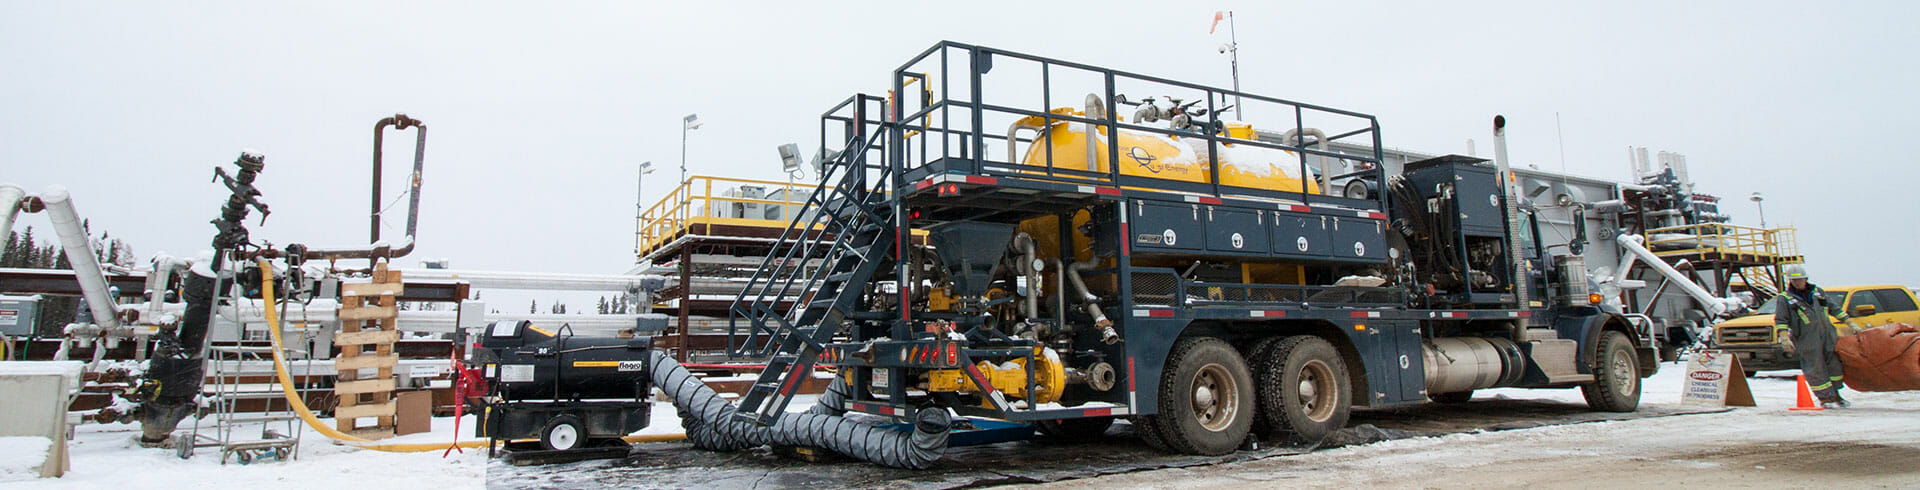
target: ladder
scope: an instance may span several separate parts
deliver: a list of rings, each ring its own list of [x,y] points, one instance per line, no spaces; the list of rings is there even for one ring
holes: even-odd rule
[[[857,147],[843,153],[823,168],[827,175],[795,216],[768,256],[729,309],[729,354],[738,357],[767,357],[766,367],[741,400],[735,417],[770,426],[784,410],[797,388],[810,376],[818,353],[837,334],[850,313],[860,311],[867,286],[886,261],[899,231],[891,222],[895,214],[885,189],[892,170],[883,165],[871,173],[865,158],[884,132],[878,132]],[[748,324],[743,335],[740,328],[743,321]]]
[[[213,345],[213,335],[210,331],[203,341],[202,352],[207,353],[211,383],[201,385],[201,396],[213,410],[212,421],[194,415],[191,428],[176,434],[174,448],[179,459],[190,459],[199,447],[219,447],[223,465],[233,458],[243,465],[259,460],[271,459],[284,462],[297,457],[302,433],[300,418],[285,401],[285,392],[275,383],[245,383],[242,379],[260,376],[246,371],[246,365],[272,364],[272,346],[250,346],[238,341],[233,345]],[[235,318],[239,318],[238,304],[247,300],[238,295],[234,287],[222,292],[215,299],[214,316],[224,303]],[[222,284],[233,285],[234,267],[225,267],[219,273]],[[235,340],[247,339],[244,322],[235,322]],[[297,348],[289,347],[285,352],[289,358],[308,354]],[[263,304],[260,308],[275,308],[273,304]],[[268,325],[267,328],[285,328],[281,325]]]

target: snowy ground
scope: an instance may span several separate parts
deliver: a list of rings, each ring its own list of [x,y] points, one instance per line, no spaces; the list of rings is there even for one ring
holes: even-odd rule
[[[1678,416],[1401,440],[1209,467],[1160,470],[1055,483],[1049,487],[1075,489],[1137,488],[1206,488],[1224,486],[1439,488],[1525,487],[1536,488],[1607,488],[1697,485],[1712,487],[1804,488],[1830,486],[1908,488],[1920,487],[1920,392],[1873,393],[1843,392],[1854,404],[1853,408],[1818,412],[1792,412],[1796,371],[1779,371],[1751,380],[1758,407],[1736,409],[1727,413]],[[1684,365],[1665,364],[1659,374],[1646,380],[1642,405],[1678,404]],[[1534,390],[1502,389],[1479,393],[1475,399],[1525,398],[1581,401],[1579,390]]]
[[[1612,487],[1690,483],[1723,486],[1795,487],[1821,485],[1920,487],[1920,393],[1844,393],[1857,404],[1851,409],[1809,413],[1787,411],[1794,401],[1792,371],[1764,373],[1751,384],[1760,407],[1717,414],[1679,416],[1411,439],[1214,466],[1160,470],[1054,483],[1064,488],[1159,487],[1199,488],[1225,485],[1350,486],[1466,488],[1491,486]],[[82,425],[71,443],[73,467],[65,478],[40,480],[16,472],[0,471],[0,487],[30,489],[189,488],[217,478],[222,486],[244,487],[309,483],[350,483],[359,488],[483,488],[489,465],[481,448],[443,458],[440,453],[383,453],[338,445],[308,430],[298,461],[220,465],[217,450],[202,447],[192,460],[179,460],[171,451],[139,448],[134,442],[138,425]],[[1657,376],[1646,380],[1642,405],[1678,405],[1683,366],[1668,363]],[[1545,399],[1580,402],[1578,390],[1484,390],[1475,399]],[[400,437],[387,442],[442,443],[454,440],[452,419],[437,418],[434,432]],[[651,426],[642,434],[677,433],[681,428],[670,404],[655,406]],[[5,440],[0,449],[32,441]],[[794,409],[804,409],[812,400],[795,400]],[[472,416],[459,433],[471,434]]]
[[[480,488],[484,487],[485,449],[469,449],[442,458],[440,451],[412,453],[388,453],[341,446],[310,430],[305,431],[297,460],[285,462],[263,461],[243,466],[232,461],[222,466],[218,448],[200,447],[191,459],[180,460],[172,450],[142,448],[134,441],[140,432],[137,424],[90,424],[77,427],[75,439],[70,441],[71,469],[63,478],[38,479],[0,472],[0,487],[11,489],[139,489],[154,488],[185,489],[213,485],[223,488],[276,488],[294,484],[351,485],[355,490],[372,489]],[[452,443],[454,436],[453,418],[435,418],[433,424],[434,431],[397,437],[382,443]],[[474,417],[465,417],[461,434],[471,434]]]

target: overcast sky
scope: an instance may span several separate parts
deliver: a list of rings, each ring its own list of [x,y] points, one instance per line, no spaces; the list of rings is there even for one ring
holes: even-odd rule
[[[1490,154],[1490,119],[1504,113],[1516,161],[1557,169],[1585,175],[1625,179],[1628,145],[1686,154],[1700,191],[1724,196],[1737,223],[1758,224],[1749,192],[1765,193],[1768,224],[1795,224],[1817,283],[1919,282],[1912,136],[1920,133],[1914,2],[1698,2],[1494,3],[1252,2],[1241,4],[1146,2],[899,2],[641,3],[57,2],[0,1],[0,178],[37,192],[52,184],[69,186],[83,217],[133,243],[142,258],[159,250],[181,255],[205,248],[225,192],[208,178],[246,147],[268,155],[260,186],[274,211],[255,238],[339,247],[365,242],[371,125],[379,118],[402,111],[430,125],[419,248],[403,265],[425,257],[451,258],[456,268],[596,273],[625,272],[632,259],[635,166],[650,159],[661,169],[645,182],[650,202],[672,187],[680,156],[681,116],[697,112],[705,123],[686,144],[693,173],[779,179],[777,145],[797,141],[811,154],[820,111],[856,92],[884,94],[890,70],[938,40],[949,39],[1219,86],[1230,86],[1227,58],[1215,52],[1227,32],[1207,33],[1214,10],[1235,9],[1244,90],[1377,115],[1386,145],[1430,153],[1465,152],[1468,137]],[[407,163],[411,132],[389,147],[390,167]],[[46,230],[45,217],[34,215],[19,223]]]

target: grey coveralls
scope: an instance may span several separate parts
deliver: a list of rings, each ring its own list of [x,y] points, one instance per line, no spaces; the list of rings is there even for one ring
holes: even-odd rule
[[[1814,394],[1823,402],[1838,399],[1838,388],[1843,387],[1842,365],[1835,352],[1838,335],[1829,315],[1843,322],[1849,319],[1842,305],[1832,304],[1820,288],[1809,282],[1807,296],[1802,297],[1791,289],[1779,295],[1784,307],[1776,308],[1775,319],[1776,338],[1783,334],[1791,335],[1800,361],[1801,370]]]

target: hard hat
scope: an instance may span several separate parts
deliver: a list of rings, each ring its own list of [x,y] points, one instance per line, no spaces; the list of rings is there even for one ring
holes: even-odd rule
[[[1797,279],[1809,279],[1804,267],[1798,264],[1787,265],[1785,269],[1785,277],[1790,280]]]

